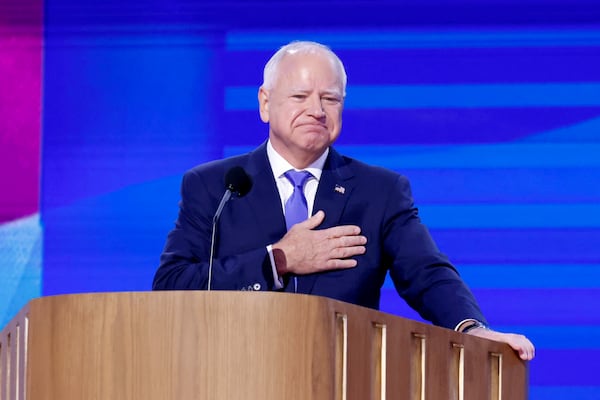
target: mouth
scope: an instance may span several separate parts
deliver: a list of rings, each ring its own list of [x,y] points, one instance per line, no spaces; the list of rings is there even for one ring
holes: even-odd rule
[[[310,129],[316,129],[323,130],[321,129],[327,130],[327,126],[325,124],[315,123],[303,123],[296,126]]]

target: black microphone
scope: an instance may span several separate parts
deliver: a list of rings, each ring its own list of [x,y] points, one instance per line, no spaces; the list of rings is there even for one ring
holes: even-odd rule
[[[242,167],[238,166],[234,166],[225,173],[225,186],[226,190],[221,200],[213,218],[209,264],[207,291],[211,290],[212,273],[217,223],[220,216],[225,205],[230,199],[233,193],[238,197],[243,197],[249,192],[252,186],[252,180]]]
[[[236,166],[227,171],[225,178],[225,183],[226,189],[234,193],[239,197],[243,197],[249,192],[252,187],[252,181],[250,177],[241,166]]]

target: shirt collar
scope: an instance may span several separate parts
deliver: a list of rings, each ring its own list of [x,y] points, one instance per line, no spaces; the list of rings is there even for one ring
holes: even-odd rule
[[[271,168],[276,179],[280,178],[286,172],[291,169],[296,169],[276,151],[269,140],[267,143],[267,154]],[[327,148],[320,157],[303,170],[309,171],[319,182],[323,168],[329,152],[329,148]]]

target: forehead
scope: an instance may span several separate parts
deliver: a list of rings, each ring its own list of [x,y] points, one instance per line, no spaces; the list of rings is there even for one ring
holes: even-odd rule
[[[341,75],[335,60],[324,52],[297,52],[299,53],[286,54],[282,59],[279,65],[278,79],[276,79],[277,85],[309,83],[317,83],[329,86],[341,87]]]

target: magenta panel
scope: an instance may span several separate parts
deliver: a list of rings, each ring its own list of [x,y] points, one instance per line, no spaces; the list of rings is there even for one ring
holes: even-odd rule
[[[0,16],[0,223],[12,220],[38,212],[39,206],[41,120],[42,9],[42,0],[27,0],[20,3],[20,7],[8,8],[9,12]]]

